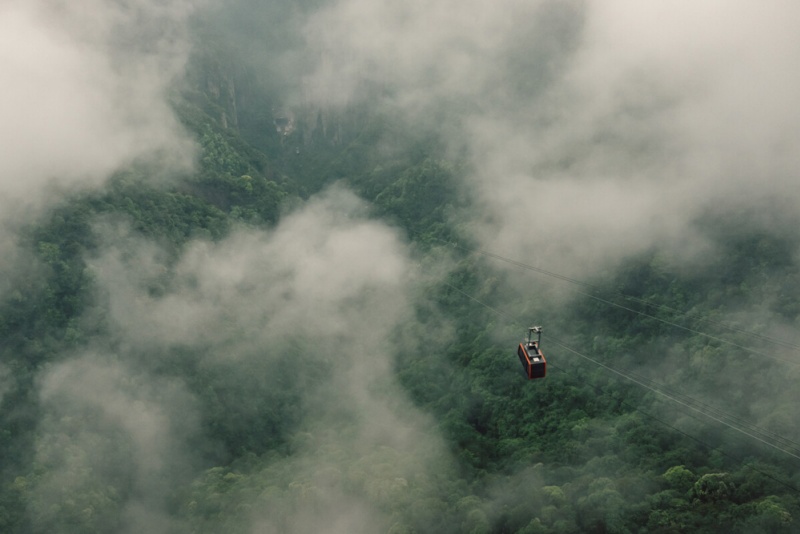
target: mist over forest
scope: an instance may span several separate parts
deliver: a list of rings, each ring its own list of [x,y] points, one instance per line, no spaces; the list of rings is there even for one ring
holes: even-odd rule
[[[796,2],[507,0],[479,1],[271,0],[11,0],[0,5],[0,147],[0,533],[471,533],[800,532],[800,392],[800,152],[800,37]],[[540,325],[548,375],[532,381],[522,374],[516,348],[532,324]]]

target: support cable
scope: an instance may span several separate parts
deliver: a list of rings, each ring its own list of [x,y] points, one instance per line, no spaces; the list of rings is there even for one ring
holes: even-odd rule
[[[745,462],[743,458],[736,456],[710,444],[672,425],[651,413],[644,411],[641,407],[633,405],[621,399],[620,403],[635,411],[688,438],[703,446],[710,451],[716,450],[725,456],[742,464],[742,466],[762,475],[792,491],[800,494],[800,489],[778,478],[771,474]],[[598,393],[603,394],[602,390],[598,386],[591,385]],[[554,366],[549,364],[551,368],[561,370],[564,368]],[[687,415],[699,421],[698,417],[688,414]]]
[[[735,418],[718,409],[714,410],[714,414],[709,413],[703,409],[702,404],[686,396],[682,399],[672,395],[655,386],[653,381],[638,378],[630,374],[616,369],[584,354],[570,347],[549,335],[548,338],[554,343],[564,349],[604,369],[676,403],[682,406],[743,434],[796,459],[800,461],[800,453],[787,449],[784,444],[793,442],[776,434],[779,439],[775,438],[776,443],[767,439],[770,433],[751,424],[739,426],[730,420]]]
[[[621,309],[706,338],[738,348],[751,354],[760,356],[796,366],[800,366],[800,362],[787,359],[764,353],[717,336],[670,321],[580,290],[573,290],[578,294],[598,301],[613,307]],[[724,323],[681,311],[667,306],[650,303],[642,299],[621,293],[617,293],[624,298],[639,303],[645,306],[654,307],[684,316],[713,324],[734,332],[742,332],[750,336],[800,352],[800,345],[752,332],[733,327]],[[490,252],[478,249],[470,249],[451,241],[444,242],[466,252],[472,252],[541,274],[598,292],[600,288],[588,283]]]
[[[549,339],[564,349],[621,377],[708,418],[794,458],[800,460],[800,444],[771,431],[763,429],[744,419],[697,400],[687,395],[672,391],[664,385],[630,371],[621,371],[588,356],[570,347],[551,335],[547,335]],[[493,307],[451,284],[444,282],[447,286],[496,314],[507,319],[513,325],[520,325],[512,316]]]

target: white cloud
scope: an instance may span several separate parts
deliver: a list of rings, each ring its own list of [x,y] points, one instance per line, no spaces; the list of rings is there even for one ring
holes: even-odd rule
[[[228,395],[242,394],[241,402],[230,402],[231,417],[243,417],[237,411],[249,395],[267,394],[272,387],[292,388],[299,396],[294,407],[304,418],[290,423],[309,435],[314,446],[295,445],[293,455],[279,462],[314,496],[293,502],[290,508],[281,508],[281,501],[264,497],[250,504],[255,527],[269,530],[287,522],[297,533],[313,525],[333,531],[365,531],[388,520],[376,485],[387,483],[385,470],[363,472],[372,460],[383,465],[385,455],[392,456],[391,480],[418,479],[433,470],[450,469],[449,458],[431,421],[413,406],[391,372],[398,348],[392,337],[400,325],[415,333],[411,299],[418,294],[418,272],[396,230],[369,218],[366,205],[349,192],[335,186],[286,218],[271,232],[241,229],[219,243],[191,242],[177,262],[168,262],[158,249],[110,224],[100,227],[106,251],[90,262],[97,282],[107,295],[108,312],[122,355],[153,353],[168,357],[170,347],[187,347],[202,367],[251,385],[233,390]],[[288,363],[306,387],[280,382],[273,377]],[[356,491],[348,496],[327,492],[328,485],[350,484],[348,477],[360,476]],[[324,371],[324,380],[302,380],[308,371],[315,376]],[[416,341],[403,339],[405,349]],[[426,485],[413,491],[434,491]],[[286,470],[270,464],[265,469]]]
[[[135,159],[159,153],[167,159],[185,165],[190,161],[191,148],[167,104],[167,89],[181,71],[188,49],[184,35],[186,18],[191,10],[190,2],[173,1],[162,4],[146,1],[113,2],[93,0],[78,4],[46,0],[7,2],[0,6],[0,66],[5,76],[0,90],[0,143],[4,148],[4,156],[0,164],[0,191],[6,211],[21,202],[30,207],[39,205],[42,198],[60,188],[101,184],[110,173]]]
[[[778,1],[756,7],[744,2],[638,2],[627,0],[604,2],[533,2],[455,3],[447,0],[401,4],[340,0],[323,8],[307,22],[308,46],[319,53],[318,69],[308,78],[309,97],[325,104],[356,98],[363,79],[384,84],[390,102],[413,118],[433,114],[447,126],[461,125],[460,134],[449,141],[467,146],[476,171],[466,183],[478,193],[479,205],[465,214],[485,248],[581,277],[655,244],[672,251],[676,259],[709,250],[691,224],[710,207],[731,211],[779,197],[791,209],[800,201],[795,183],[800,161],[795,147],[800,139],[800,113],[794,101],[800,87],[797,69],[800,39],[792,24],[800,9],[791,1]]]
[[[108,289],[110,312],[125,339],[133,343],[212,345],[227,344],[250,346],[270,337],[301,334],[326,339],[344,335],[347,339],[373,336],[368,324],[382,337],[408,310],[408,300],[404,292],[409,281],[411,267],[395,231],[384,225],[364,218],[366,207],[349,192],[335,189],[313,201],[302,210],[285,218],[273,233],[242,229],[220,243],[193,242],[175,267],[164,296],[147,294],[146,285],[166,273],[166,268],[153,245],[120,235],[118,228],[106,231],[111,247],[110,252],[90,262],[100,283]],[[376,318],[365,322],[362,315],[368,310]],[[241,339],[240,332],[248,332],[247,337]],[[139,332],[149,332],[144,340]]]
[[[43,530],[54,532],[66,531],[68,522],[109,531],[122,529],[127,532],[169,532],[168,508],[170,493],[181,481],[196,458],[190,445],[198,430],[197,406],[180,382],[144,374],[112,355],[85,354],[54,365],[42,374],[40,395],[44,416],[40,424],[36,448],[36,461],[45,469],[40,477],[32,478],[29,508],[32,523]]]

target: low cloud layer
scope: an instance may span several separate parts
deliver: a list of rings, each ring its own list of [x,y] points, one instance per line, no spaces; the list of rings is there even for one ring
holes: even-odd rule
[[[4,74],[0,97],[5,104],[0,110],[0,143],[4,148],[4,156],[0,164],[0,191],[5,216],[15,206],[39,206],[44,198],[75,186],[99,185],[112,172],[138,158],[158,154],[165,160],[184,165],[190,161],[191,150],[167,103],[167,90],[181,73],[188,49],[185,23],[192,10],[192,1],[177,0],[161,3],[139,0],[112,3],[96,0],[74,4],[52,0],[6,1],[0,8],[0,67]]]
[[[800,118],[790,100],[800,83],[791,66],[797,61],[797,36],[788,24],[797,8],[787,3],[762,11],[725,3],[697,8],[687,3],[640,6],[627,2],[611,2],[588,9],[582,44],[546,97],[555,112],[554,120],[540,129],[514,120],[479,126],[478,131],[498,133],[504,128],[527,142],[522,147],[518,140],[507,149],[485,136],[479,144],[491,155],[481,174],[481,188],[491,213],[498,214],[500,225],[477,226],[488,241],[497,236],[506,247],[520,238],[552,262],[574,272],[576,265],[602,266],[653,245],[666,246],[671,252],[692,254],[701,246],[692,224],[707,211],[728,212],[770,208],[780,198],[784,215],[798,205],[797,189],[792,185],[799,160],[790,148],[800,139]],[[521,210],[514,210],[515,198],[530,199],[532,209],[523,218]]]
[[[571,276],[589,276],[655,244],[690,258],[710,250],[692,224],[708,210],[762,209],[761,225],[779,224],[799,206],[796,180],[800,118],[794,99],[800,88],[796,3],[781,0],[758,8],[728,3],[606,1],[602,3],[500,0],[496,2],[338,0],[308,12],[299,31],[308,48],[288,54],[311,66],[295,102],[328,106],[355,102],[367,86],[380,85],[388,106],[412,118],[434,116],[451,133],[453,148],[464,148],[474,171],[463,179],[478,201],[462,218],[485,249]],[[130,532],[173,532],[167,480],[187,480],[204,458],[191,444],[202,428],[200,401],[191,384],[168,374],[168,358],[178,352],[198,368],[229,379],[234,414],[247,421],[266,416],[248,400],[281,387],[280,367],[298,356],[291,378],[313,385],[297,398],[291,457],[279,458],[253,478],[290,473],[296,483],[257,493],[245,517],[255,531],[376,531],[393,525],[387,509],[404,496],[437,498],[427,478],[449,468],[449,459],[431,421],[413,407],[391,374],[396,327],[413,322],[413,298],[418,282],[408,249],[394,230],[369,218],[368,209],[350,193],[334,188],[285,218],[273,232],[240,229],[221,242],[192,241],[177,260],[114,220],[97,224],[101,252],[88,260],[111,335],[42,371],[40,397],[43,415],[35,451],[47,474],[30,482],[30,517],[39,529],[57,532],[64,517],[88,521],[102,513],[110,523],[123,516]],[[169,164],[186,165],[192,151],[169,109],[166,93],[187,59],[186,22],[197,4],[189,1],[87,1],[76,7],[58,0],[12,1],[0,7],[0,66],[5,74],[0,140],[8,155],[0,162],[0,208],[9,219],[17,208],[42,205],[53,191],[102,184],[111,172],[139,158],[158,157]],[[14,240],[0,232],[0,252],[14,249]],[[93,495],[94,502],[69,501],[72,495]],[[0,399],[8,389],[0,366]]]
[[[41,531],[66,532],[69,524],[93,525],[101,530],[123,532],[169,532],[168,500],[177,485],[186,478],[193,461],[191,439],[197,437],[197,405],[180,382],[164,380],[142,372],[129,362],[122,362],[117,355],[86,354],[54,366],[43,375],[40,396],[45,413],[36,450],[36,461],[45,469],[33,486],[29,509],[32,523]]]
[[[319,50],[319,65],[307,82],[321,103],[357,98],[360,83],[368,80],[386,85],[391,104],[416,117],[436,110],[439,120],[460,125],[462,134],[450,140],[467,148],[476,171],[467,182],[480,197],[479,207],[469,212],[475,235],[493,251],[573,275],[586,276],[655,244],[688,259],[709,249],[692,224],[707,211],[780,210],[758,221],[764,224],[794,211],[800,201],[795,183],[799,162],[795,147],[800,139],[800,118],[794,100],[800,86],[796,68],[800,43],[791,21],[797,18],[798,6],[785,0],[758,7],[726,2],[635,2],[624,0],[598,3],[541,1],[522,4],[512,0],[492,3],[412,2],[401,5],[345,0],[330,3],[310,18],[306,28],[310,48]]]
[[[24,267],[18,266],[17,230],[76,190],[101,186],[110,175],[136,161],[157,162],[163,174],[191,168],[195,149],[176,119],[169,102],[169,93],[182,75],[189,50],[187,22],[200,2],[192,0],[170,0],[163,2],[144,0],[63,2],[59,0],[11,0],[0,3],[0,70],[4,75],[0,90],[0,143],[3,153],[0,163],[0,254],[3,258],[0,275],[11,282]],[[6,295],[4,284],[0,283],[0,296]]]
[[[182,378],[165,376],[157,370],[174,367],[169,361],[177,348],[199,373],[186,380],[209,380],[202,390],[218,388],[218,395],[230,396],[223,421],[245,420],[255,433],[270,414],[251,409],[257,398],[287,392],[295,397],[289,406],[272,405],[285,428],[295,428],[291,456],[273,463],[240,484],[262,484],[260,477],[275,473],[313,489],[314,498],[300,499],[284,486],[272,498],[267,494],[247,504],[250,514],[244,517],[262,531],[304,532],[311,528],[335,532],[368,532],[391,523],[383,507],[381,484],[392,482],[395,493],[432,491],[418,480],[449,465],[443,445],[430,420],[413,407],[391,373],[397,346],[392,340],[397,327],[411,322],[416,269],[395,230],[368,218],[367,207],[350,192],[335,187],[287,218],[272,232],[241,229],[219,243],[192,242],[178,260],[170,260],[159,248],[129,233],[123,224],[104,221],[95,229],[106,244],[90,262],[113,335],[94,354],[71,357],[43,374],[41,397],[46,413],[39,439],[39,460],[48,465],[48,475],[35,486],[37,511],[68,498],[64,491],[83,494],[92,488],[127,487],[127,493],[87,506],[120,508],[134,531],[166,532],[171,528],[163,480],[180,481],[180,476],[201,462],[214,443],[195,450],[189,443],[201,430],[200,401]],[[110,462],[107,470],[93,462]]]
[[[123,238],[116,227],[105,232],[112,251],[91,262],[98,278],[108,290],[109,307],[121,337],[129,343],[180,344],[227,347],[218,357],[234,359],[247,352],[247,346],[261,346],[261,340],[301,334],[321,341],[346,339],[350,342],[383,339],[408,309],[407,287],[410,267],[395,232],[386,226],[363,219],[367,208],[350,193],[336,189],[314,201],[301,212],[288,216],[274,233],[246,230],[235,233],[221,243],[197,242],[191,245],[169,273],[158,251],[151,244]],[[374,322],[365,323],[354,330],[367,308],[376,314]],[[156,283],[167,293],[162,296],[146,292]],[[149,332],[143,340],[139,332]],[[240,337],[241,332],[249,332],[245,338]],[[131,245],[138,251],[132,255]]]

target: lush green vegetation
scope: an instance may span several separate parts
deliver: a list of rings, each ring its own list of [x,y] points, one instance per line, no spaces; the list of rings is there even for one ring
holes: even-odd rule
[[[251,532],[256,524],[271,532],[305,531],[304,510],[332,519],[356,502],[363,522],[350,525],[353,531],[422,532],[792,532],[800,519],[800,494],[796,460],[547,342],[547,334],[617,370],[655,376],[662,384],[795,439],[793,397],[775,394],[790,387],[795,367],[749,354],[719,341],[721,335],[743,346],[754,346],[749,334],[727,332],[718,323],[688,321],[682,310],[713,319],[735,316],[740,308],[757,309],[763,322],[750,330],[767,332],[771,323],[797,324],[800,307],[800,273],[796,265],[797,235],[733,226],[724,213],[700,227],[722,250],[715,263],[689,273],[675,273],[657,250],[630,260],[612,278],[594,281],[596,298],[578,296],[565,308],[530,302],[510,291],[499,266],[443,244],[461,237],[451,215],[471,201],[457,187],[466,163],[446,158],[431,132],[408,134],[399,121],[377,112],[324,119],[343,124],[325,133],[301,121],[284,136],[264,111],[272,97],[253,75],[229,70],[210,53],[196,62],[193,76],[214,79],[184,94],[175,108],[202,150],[195,175],[171,177],[159,186],[145,165],[115,175],[102,190],[72,196],[21,234],[22,255],[14,288],[0,301],[0,458],[0,532],[120,532],[133,513],[130,505],[159,497],[160,532]],[[133,235],[159,246],[174,267],[191,242],[221,242],[237,228],[273,229],[284,213],[337,180],[345,183],[373,206],[372,217],[398,226],[428,262],[447,249],[457,257],[447,277],[424,287],[429,297],[416,302],[413,321],[392,334],[400,338],[429,332],[392,355],[392,371],[416,409],[432,420],[430,433],[443,436],[446,461],[422,446],[386,442],[365,451],[356,447],[357,421],[346,413],[335,427],[316,427],[306,391],[332,392],[326,365],[310,358],[309,338],[288,339],[282,346],[254,347],[251,352],[276,356],[213,364],[202,355],[212,347],[160,346],[131,350],[113,336],[106,302],[89,265],[104,246],[98,223],[124,220]],[[124,439],[101,430],[97,419],[75,420],[67,411],[54,414],[43,409],[42,375],[76,354],[102,350],[119,355],[113,365],[140,365],[121,383],[123,392],[149,391],[166,402],[180,397],[165,385],[177,380],[198,404],[197,425],[183,437],[194,444],[194,459],[162,468],[157,483],[139,481],[134,451],[113,448]],[[532,384],[519,376],[513,344],[525,328],[496,313],[497,309],[519,318],[540,317],[548,322],[544,342],[551,364],[547,379]],[[175,287],[174,273],[168,270],[146,279],[148,298],[165,299]],[[233,79],[249,99],[238,103],[241,128],[235,125],[220,88]],[[388,155],[380,148],[388,142],[399,147]]]

